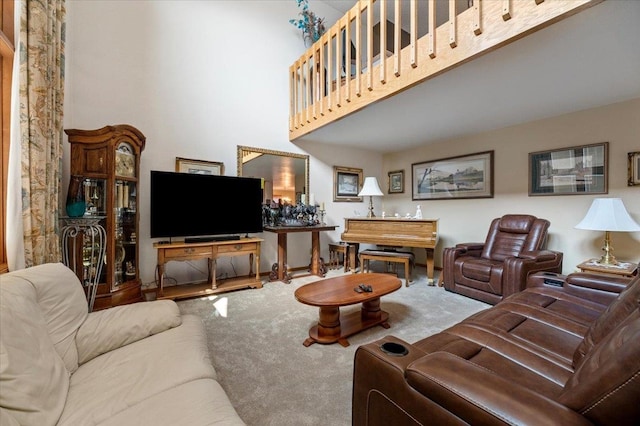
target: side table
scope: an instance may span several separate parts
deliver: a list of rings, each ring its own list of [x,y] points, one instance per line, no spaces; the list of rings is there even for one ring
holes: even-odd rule
[[[576,267],[583,272],[591,272],[613,274],[628,277],[634,277],[638,272],[638,264],[631,262],[620,262],[616,265],[604,265],[597,263],[598,259],[590,259],[583,262]]]
[[[103,268],[106,248],[106,229],[99,223],[105,216],[84,216],[82,217],[60,217],[63,224],[62,231],[62,259],[64,264],[74,271],[87,290],[88,311],[92,311]]]
[[[265,226],[264,231],[275,233],[277,234],[278,248],[278,258],[277,263],[273,264],[270,276],[270,281],[275,281],[279,280],[288,284],[291,282],[292,276],[288,271],[287,260],[287,236],[289,233],[310,232],[311,236],[312,256],[310,264],[310,274],[322,277],[326,274],[326,266],[320,256],[320,231],[333,231],[338,226],[328,225],[315,225],[313,226]]]

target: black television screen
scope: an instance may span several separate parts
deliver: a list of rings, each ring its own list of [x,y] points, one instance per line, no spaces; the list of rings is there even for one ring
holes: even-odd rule
[[[239,177],[155,171],[151,171],[150,188],[150,238],[173,237],[193,237],[226,236],[262,232],[262,187],[260,179]]]

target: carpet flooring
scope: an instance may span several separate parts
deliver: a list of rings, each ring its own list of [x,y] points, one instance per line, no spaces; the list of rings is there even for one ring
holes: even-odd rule
[[[296,278],[289,284],[279,282],[265,283],[264,288],[242,290],[178,302],[181,312],[198,315],[206,326],[210,355],[219,380],[242,419],[250,426],[326,425],[346,426],[351,424],[351,401],[353,358],[357,347],[391,334],[410,343],[435,333],[490,305],[445,291],[442,287],[428,286],[426,276],[416,273],[412,285],[401,289],[381,298],[381,307],[390,314],[388,330],[378,326],[349,337],[350,346],[345,348],[339,344],[302,346],[310,327],[316,324],[318,319],[318,308],[296,302],[293,294],[296,288],[322,278],[311,276]],[[331,270],[326,278],[343,274],[342,270]],[[342,313],[360,309],[355,305],[343,308]]]

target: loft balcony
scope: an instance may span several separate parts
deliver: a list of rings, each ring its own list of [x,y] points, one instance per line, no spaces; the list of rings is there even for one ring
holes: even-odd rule
[[[293,141],[379,101],[386,99],[458,66],[544,28],[603,1],[598,0],[395,0],[360,0],[341,18],[289,68],[290,100],[289,139]]]

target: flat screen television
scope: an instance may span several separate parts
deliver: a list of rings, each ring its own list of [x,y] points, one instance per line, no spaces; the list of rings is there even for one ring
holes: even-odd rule
[[[185,241],[197,241],[237,239],[243,234],[262,232],[262,187],[260,178],[252,178],[159,171],[151,171],[150,180],[150,238],[169,238],[186,237]]]

